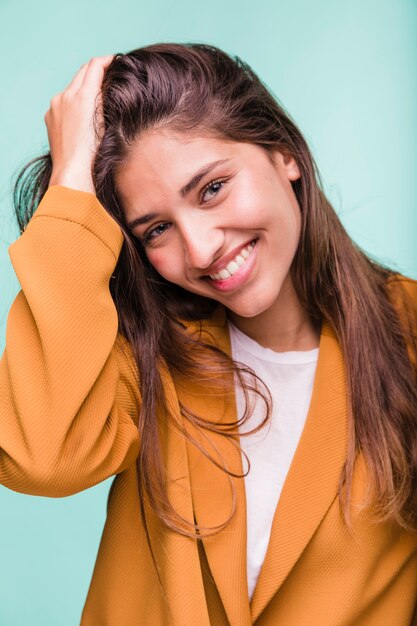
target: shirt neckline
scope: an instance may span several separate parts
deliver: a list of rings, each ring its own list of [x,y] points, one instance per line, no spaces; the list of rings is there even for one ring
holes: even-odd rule
[[[277,352],[269,348],[264,347],[237,328],[229,319],[227,322],[231,340],[237,343],[244,350],[257,358],[261,360],[284,365],[296,365],[307,364],[316,362],[318,358],[319,348],[315,348],[305,351],[295,351]]]

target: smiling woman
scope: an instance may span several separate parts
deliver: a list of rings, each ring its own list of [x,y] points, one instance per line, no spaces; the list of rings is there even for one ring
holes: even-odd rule
[[[130,226],[143,245],[149,262],[166,280],[198,295],[213,299],[225,305],[238,324],[238,316],[252,318],[253,328],[264,326],[262,315],[265,311],[280,325],[280,311],[288,310],[289,298],[294,306],[298,302],[291,284],[283,293],[281,287],[288,274],[299,241],[301,214],[291,182],[300,178],[300,173],[294,158],[276,153],[273,161],[260,146],[199,136],[188,133],[175,134],[161,130],[147,132],[130,147],[128,156],[116,178],[116,186]],[[303,325],[310,323],[300,304],[298,315],[306,318]],[[146,214],[138,215],[140,206],[146,206]],[[243,249],[249,253],[247,259],[240,255]],[[295,349],[300,337],[293,337]],[[164,172],[164,176],[156,175],[157,169]],[[281,293],[285,296],[285,302],[277,297]],[[184,186],[182,181],[191,179]],[[303,335],[310,334],[306,328]]]
[[[22,235],[9,251],[22,288],[9,313],[7,347],[1,363],[0,480],[15,491],[50,496],[66,496],[116,475],[109,497],[107,519],[81,626],[185,625],[218,626],[379,626],[385,623],[406,626],[417,623],[417,284],[370,260],[348,236],[320,186],[312,155],[299,130],[247,64],[211,46],[200,44],[157,44],[112,57],[94,59],[82,67],[66,90],[54,98],[45,117],[51,152],[28,165],[18,179],[14,198]]]

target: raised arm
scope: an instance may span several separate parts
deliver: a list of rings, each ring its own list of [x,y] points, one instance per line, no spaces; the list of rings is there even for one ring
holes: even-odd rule
[[[9,253],[22,289],[11,306],[7,322],[6,346],[0,365],[0,482],[11,489],[27,493],[50,496],[64,496],[89,487],[122,470],[135,461],[139,447],[136,420],[140,401],[136,378],[131,362],[119,348],[117,313],[108,287],[124,239],[120,228],[101,205],[89,187],[88,166],[79,167],[83,157],[75,142],[70,146],[70,123],[65,126],[55,111],[55,142],[51,140],[52,126],[48,126],[53,162],[52,186],[48,190],[22,236],[10,246]],[[103,72],[104,61],[99,72],[95,66],[96,91]],[[67,117],[70,98],[61,95],[61,103],[66,101]],[[91,162],[93,145],[86,140]],[[68,148],[73,149],[73,170]],[[82,106],[89,106],[85,97]],[[61,158],[66,151],[67,160]],[[91,76],[90,91],[94,82]],[[86,137],[84,128],[80,135]]]

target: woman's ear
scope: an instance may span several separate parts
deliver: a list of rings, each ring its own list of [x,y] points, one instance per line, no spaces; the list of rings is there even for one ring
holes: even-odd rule
[[[290,153],[286,152],[277,152],[276,156],[276,160],[279,164],[283,172],[290,181],[298,180],[301,176],[299,167],[294,157]]]

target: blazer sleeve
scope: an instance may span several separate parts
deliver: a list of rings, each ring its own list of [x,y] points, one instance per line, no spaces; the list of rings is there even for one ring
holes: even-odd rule
[[[10,257],[21,286],[8,315],[6,333],[6,347],[0,363],[0,482],[8,488],[25,493],[55,497],[69,495],[87,488],[126,468],[136,460],[139,449],[137,422],[139,392],[133,369],[127,362],[127,349],[119,350],[117,312],[109,290],[109,282],[117,261],[123,241],[121,229],[93,194],[53,185],[48,189],[22,236],[8,248]]]

